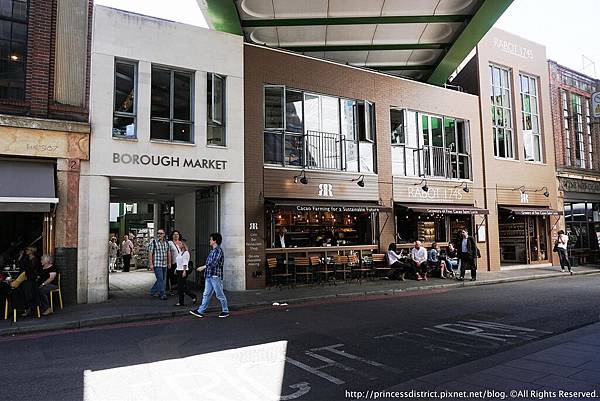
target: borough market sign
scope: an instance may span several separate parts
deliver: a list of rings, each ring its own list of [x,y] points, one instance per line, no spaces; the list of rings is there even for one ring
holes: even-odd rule
[[[175,156],[138,154],[122,153],[113,153],[113,163],[120,164],[149,166],[147,165],[170,167],[198,168],[202,169],[225,170],[227,161],[225,160],[206,159],[196,158],[182,158]]]

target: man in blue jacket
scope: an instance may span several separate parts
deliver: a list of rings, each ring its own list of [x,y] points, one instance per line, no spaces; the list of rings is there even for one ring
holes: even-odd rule
[[[205,270],[205,288],[201,305],[197,310],[190,310],[191,314],[199,318],[203,318],[213,293],[215,291],[217,299],[221,302],[222,311],[218,317],[225,318],[229,316],[227,300],[223,291],[223,273],[224,255],[221,247],[222,237],[220,233],[211,233],[209,243],[212,249],[207,257],[205,265],[198,268],[197,271]]]

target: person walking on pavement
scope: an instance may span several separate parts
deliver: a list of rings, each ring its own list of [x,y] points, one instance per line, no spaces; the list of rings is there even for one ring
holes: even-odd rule
[[[123,272],[130,272],[130,267],[131,259],[134,247],[132,241],[130,240],[128,235],[124,235],[123,240],[121,246],[121,253],[123,261]]]
[[[167,270],[166,284],[169,291],[169,295],[175,295],[174,288],[178,282],[176,275],[177,264],[176,263],[177,257],[181,252],[182,237],[180,232],[178,230],[174,230],[171,235],[171,239],[169,242],[172,258],[172,263]]]
[[[471,272],[471,281],[476,281],[477,260],[480,256],[480,253],[472,236],[469,236],[467,230],[464,229],[460,231],[460,239],[458,245],[458,257],[460,261],[460,276],[457,280],[463,281],[467,267]]]
[[[109,273],[116,271],[116,263],[118,251],[117,239],[114,237],[112,237],[109,243]]]
[[[213,293],[215,291],[217,299],[221,302],[222,311],[218,317],[225,318],[229,316],[227,300],[223,291],[223,271],[224,255],[221,247],[222,237],[220,233],[211,233],[209,243],[212,249],[207,257],[205,265],[198,268],[197,271],[205,270],[205,288],[201,305],[197,310],[190,310],[191,314],[199,318],[203,318]]]
[[[178,250],[179,251],[175,258],[176,260],[176,273],[177,281],[178,303],[174,306],[184,306],[184,302],[185,294],[192,298],[192,304],[196,304],[197,300],[196,295],[187,288],[187,277],[189,273],[190,255],[187,246],[183,241],[179,241]]]
[[[555,248],[559,256],[561,271],[565,273],[565,267],[567,267],[570,274],[573,274],[572,268],[568,256],[568,252],[567,250],[569,238],[568,237],[563,230],[558,230],[558,237],[556,241]]]
[[[149,256],[148,254],[149,267],[153,269],[155,274],[156,282],[150,290],[150,296],[160,295],[160,300],[166,300],[167,298],[165,292],[165,283],[167,267],[171,265],[171,251],[169,243],[165,239],[165,229],[159,229],[158,232],[159,239],[154,238],[150,243],[148,248]]]

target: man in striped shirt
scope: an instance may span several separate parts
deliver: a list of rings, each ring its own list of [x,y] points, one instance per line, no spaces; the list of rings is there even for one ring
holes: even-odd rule
[[[201,305],[197,310],[191,310],[190,313],[196,317],[203,318],[213,293],[214,292],[221,304],[222,310],[218,317],[225,318],[229,316],[227,300],[223,291],[223,271],[224,255],[221,247],[222,237],[220,233],[212,233],[210,237],[209,243],[212,249],[207,257],[205,265],[198,268],[198,271],[205,270],[205,288]]]
[[[149,267],[154,270],[156,281],[152,288],[150,290],[150,295],[153,296],[159,294],[161,300],[166,300],[165,287],[166,272],[168,267],[171,265],[171,254],[169,242],[165,238],[165,233],[164,229],[159,229],[158,234],[159,238],[151,241],[148,248],[149,253],[148,257],[149,263]]]

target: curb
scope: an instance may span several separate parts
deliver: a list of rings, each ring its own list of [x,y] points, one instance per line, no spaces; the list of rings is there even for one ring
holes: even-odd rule
[[[477,281],[472,282],[468,281],[403,288],[353,292],[334,294],[319,295],[296,298],[283,299],[279,301],[298,304],[327,299],[352,298],[357,298],[362,296],[387,295],[399,294],[408,292],[423,291],[438,289],[465,288],[524,281],[561,277],[565,276],[565,273],[552,273]],[[57,330],[87,328],[118,323],[128,323],[149,320],[164,319],[185,316],[189,313],[187,309],[164,312],[147,313],[105,316],[68,322],[60,322],[21,327],[10,327],[0,330],[0,337],[27,334]],[[230,310],[237,311],[272,305],[272,301],[260,301],[242,304],[230,304]],[[590,271],[576,272],[573,276],[582,275],[600,274],[600,271]],[[219,308],[209,308],[209,311],[216,310]]]

